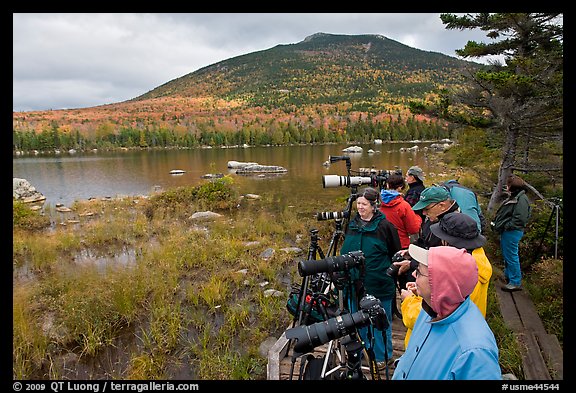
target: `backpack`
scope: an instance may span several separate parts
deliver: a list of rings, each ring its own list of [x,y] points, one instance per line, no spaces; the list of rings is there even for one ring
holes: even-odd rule
[[[476,220],[480,225],[480,233],[484,234],[487,226],[487,221],[481,210],[476,193],[467,187],[463,186],[456,180],[449,180],[438,185],[448,190],[451,199],[455,200],[460,208],[461,212],[470,216]]]
[[[332,292],[326,289],[330,284],[328,273],[320,273],[308,277],[310,280],[307,292],[303,298],[303,303],[298,308],[298,301],[302,293],[301,285],[293,285],[286,304],[287,309],[294,318],[295,322],[300,316],[301,312],[303,319],[301,322],[302,325],[308,325],[323,321],[336,315],[335,313],[338,309],[337,300]]]

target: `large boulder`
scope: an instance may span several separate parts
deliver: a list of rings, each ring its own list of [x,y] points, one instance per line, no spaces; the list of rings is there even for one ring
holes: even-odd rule
[[[13,178],[13,199],[20,200],[27,203],[31,203],[36,202],[43,201],[47,198],[43,194],[37,191],[26,179],[18,178]]]
[[[238,174],[245,174],[266,173],[283,173],[288,172],[286,168],[280,166],[270,165],[261,165],[258,164],[254,165],[249,165],[239,169],[235,172]]]
[[[227,163],[228,168],[233,169],[239,169],[243,168],[247,166],[254,165],[258,165],[258,163],[254,162],[243,162],[235,161],[231,160],[233,161],[228,161],[228,165]]]

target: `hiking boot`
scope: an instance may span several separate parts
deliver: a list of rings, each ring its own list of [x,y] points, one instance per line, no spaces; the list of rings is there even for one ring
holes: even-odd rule
[[[507,285],[502,286],[502,290],[509,292],[519,291],[523,289],[519,286],[514,285],[510,283],[506,284]]]

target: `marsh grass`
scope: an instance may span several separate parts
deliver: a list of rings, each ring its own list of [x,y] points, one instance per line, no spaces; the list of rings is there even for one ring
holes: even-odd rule
[[[100,376],[104,378],[158,379],[171,378],[170,371],[179,367],[198,379],[264,379],[266,359],[257,353],[260,342],[270,336],[278,337],[287,317],[283,298],[263,297],[260,282],[269,281],[267,288],[283,289],[276,276],[277,269],[288,263],[291,257],[276,250],[294,245],[294,232],[285,225],[298,223],[288,208],[279,219],[258,200],[247,203],[240,198],[229,178],[195,187],[185,187],[147,198],[76,202],[69,216],[80,222],[72,225],[56,225],[47,230],[35,223],[35,213],[18,204],[14,204],[14,214],[20,224],[14,227],[13,268],[27,266],[37,273],[32,280],[15,279],[13,297],[13,377],[20,379],[70,378],[69,374],[55,358],[70,351],[80,358],[96,358],[130,326],[140,343],[131,349],[128,362]],[[78,263],[76,255],[85,254],[111,257],[126,249],[135,249],[131,263]],[[224,215],[215,221],[195,222],[190,219],[192,212],[211,209]],[[269,247],[276,249],[274,258],[263,260],[259,255]],[[249,273],[238,273],[245,268]]]
[[[35,291],[34,284],[25,284],[14,288],[13,295],[13,375],[14,379],[26,379],[38,369],[46,359],[48,352],[49,339],[45,335],[37,333],[41,329],[40,314],[38,311],[38,303],[34,300],[33,295]]]
[[[533,264],[532,268],[525,281],[526,285],[535,304],[537,311],[540,316],[547,331],[551,334],[555,334],[563,348],[564,305],[563,304],[563,260],[551,258],[543,258],[538,262]]]
[[[26,233],[21,231],[16,231],[14,235],[13,246],[13,266],[18,267],[27,264],[30,270],[37,271],[49,271],[54,267],[60,257],[58,251],[59,240],[55,236],[51,235],[42,236],[34,235],[30,236]]]

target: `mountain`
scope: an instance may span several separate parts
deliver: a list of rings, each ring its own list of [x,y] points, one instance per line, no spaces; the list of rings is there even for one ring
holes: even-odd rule
[[[228,59],[202,68],[166,83],[140,96],[123,102],[79,109],[13,113],[13,145],[15,150],[49,150],[64,147],[78,149],[118,146],[124,147],[221,145],[302,143],[374,139],[403,140],[444,137],[439,134],[447,130],[446,124],[434,118],[441,101],[440,91],[444,89],[460,89],[465,87],[464,71],[477,69],[483,65],[454,58],[443,54],[415,49],[380,35],[340,35],[317,33],[298,43],[282,45]]]
[[[479,68],[478,64],[457,59],[443,54],[415,49],[380,35],[340,35],[317,33],[296,44],[278,45],[272,48],[228,59],[203,68],[166,83],[131,101],[136,101],[169,96],[179,96],[196,97],[208,95],[227,100],[239,100],[251,106],[277,107],[283,105],[336,104],[342,102],[368,102],[374,105],[382,101],[401,102],[409,98],[421,98],[442,86],[457,86],[463,84],[462,69],[467,68]]]

